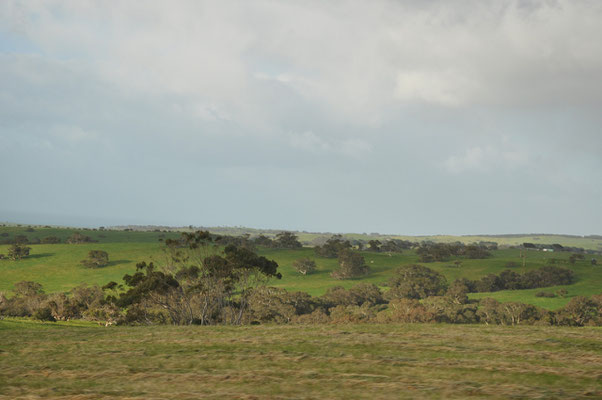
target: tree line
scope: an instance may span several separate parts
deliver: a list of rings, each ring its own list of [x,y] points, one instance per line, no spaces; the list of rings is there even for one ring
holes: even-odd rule
[[[514,302],[500,303],[493,299],[471,300],[466,295],[472,291],[479,291],[483,282],[495,281],[496,287],[508,289],[568,284],[573,280],[571,271],[555,267],[546,267],[520,274],[508,270],[476,281],[457,280],[449,284],[443,275],[423,265],[408,265],[398,268],[386,284],[387,290],[383,291],[374,284],[361,283],[349,289],[338,286],[331,288],[322,296],[315,297],[303,292],[292,292],[268,286],[269,280],[281,278],[277,262],[256,254],[253,250],[231,244],[222,247],[220,238],[207,232],[186,233],[178,240],[166,239],[164,248],[165,260],[160,266],[144,262],[137,264],[136,271],[123,277],[123,283],[110,282],[102,287],[80,285],[69,294],[45,294],[41,285],[33,282],[21,282],[15,285],[14,294],[10,299],[0,294],[0,314],[10,316],[29,316],[48,321],[80,318],[119,324],[230,325],[270,323],[418,322],[573,325],[602,325],[602,295],[572,298],[564,308],[553,312],[531,305]],[[358,254],[344,248],[339,254],[343,265],[356,265]]]

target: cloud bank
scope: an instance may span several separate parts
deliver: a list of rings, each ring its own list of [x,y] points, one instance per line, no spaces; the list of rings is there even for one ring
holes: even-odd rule
[[[602,122],[599,111],[602,101],[602,6],[598,1],[426,1],[306,2],[178,1],[174,2],[30,1],[6,0],[0,3],[0,176],[5,190],[0,202],[0,219],[10,220],[28,213],[42,214],[57,224],[64,215],[80,215],[85,222],[217,225],[241,225],[309,230],[426,233],[564,232],[584,234],[601,232]]]

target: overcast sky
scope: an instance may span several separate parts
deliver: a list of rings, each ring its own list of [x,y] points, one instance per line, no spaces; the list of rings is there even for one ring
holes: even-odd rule
[[[444,1],[97,1],[1,0],[0,5],[0,221],[80,225],[154,224],[253,227],[318,231],[417,234],[446,234],[539,232],[585,234],[602,233],[602,6],[601,0]]]

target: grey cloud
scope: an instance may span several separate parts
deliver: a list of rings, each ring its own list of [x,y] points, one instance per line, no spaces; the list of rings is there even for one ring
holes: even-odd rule
[[[7,192],[0,198],[0,220],[36,213],[64,218],[68,215],[88,216],[90,221],[254,226],[311,230],[419,233],[454,233],[540,231],[598,234],[602,218],[598,203],[602,178],[601,157],[602,50],[595,38],[601,35],[602,5],[589,1],[475,1],[298,3],[290,2],[146,2],[31,2],[6,0],[0,6],[0,177]]]

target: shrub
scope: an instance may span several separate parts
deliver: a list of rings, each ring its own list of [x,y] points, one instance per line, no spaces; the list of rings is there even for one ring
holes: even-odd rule
[[[56,320],[52,313],[51,309],[48,307],[45,307],[37,309],[33,315],[34,318],[42,321],[46,321],[55,322]]]
[[[89,268],[95,268],[102,267],[108,265],[109,261],[109,257],[107,251],[97,250],[91,250],[88,254],[88,258],[81,261],[81,264]]]
[[[590,325],[602,325],[602,309],[601,304],[597,302],[597,298],[589,299],[582,296],[576,296],[570,300],[568,304],[558,313],[557,320],[559,325],[579,326]]]
[[[535,298],[536,297],[553,298],[557,296],[554,293],[546,292],[541,291],[543,292],[538,292],[535,294]]]
[[[8,258],[12,260],[19,260],[28,256],[29,256],[31,248],[29,247],[18,244],[13,244],[8,250]]]
[[[312,260],[306,257],[305,258],[301,258],[294,261],[292,265],[295,270],[300,273],[304,275],[313,273],[316,269],[317,267],[315,261]]]

